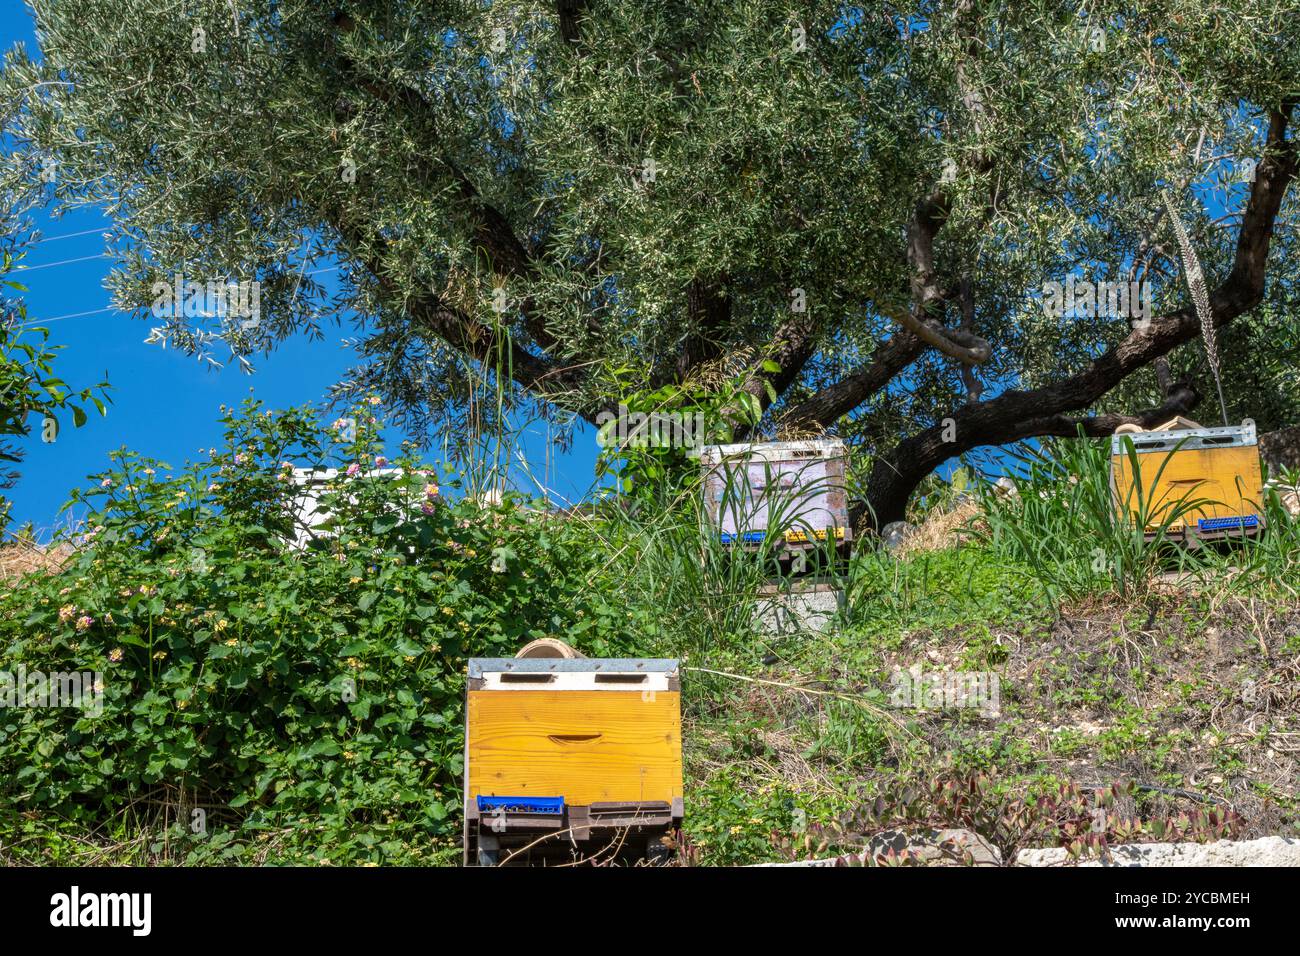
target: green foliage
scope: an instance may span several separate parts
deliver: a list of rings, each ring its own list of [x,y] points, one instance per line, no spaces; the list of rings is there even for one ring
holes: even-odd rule
[[[1122,597],[1142,597],[1160,572],[1178,573],[1225,588],[1296,596],[1292,582],[1300,557],[1300,522],[1288,512],[1282,497],[1289,476],[1266,488],[1260,505],[1265,526],[1262,535],[1243,541],[1228,540],[1215,547],[1192,549],[1170,543],[1170,528],[1199,507],[1212,503],[1193,487],[1178,497],[1153,498],[1151,493],[1169,460],[1166,456],[1144,455],[1142,469],[1132,442],[1125,442],[1131,472],[1142,476],[1118,504],[1110,484],[1110,441],[1079,439],[1045,441],[1041,447],[1026,449],[1014,457],[1020,473],[1011,475],[1014,495],[984,483],[980,491],[985,513],[976,534],[997,560],[1014,562],[1027,568],[1054,605],[1091,594],[1116,593]]]
[[[762,416],[757,398],[743,388],[743,380],[735,380],[726,387],[696,383],[680,385],[668,384],[650,392],[634,391],[620,399],[617,413],[604,413],[596,420],[601,451],[596,464],[596,479],[615,473],[623,500],[635,508],[658,509],[668,507],[697,490],[699,475],[699,450],[703,445],[732,443],[737,427],[753,428]],[[623,369],[613,373],[616,380],[627,375],[631,370]]]
[[[800,517],[808,496],[817,493],[820,486],[812,481],[788,490],[772,480],[770,465],[763,498],[768,535],[752,545],[725,543],[705,501],[706,491],[698,460],[689,459],[690,472],[683,471],[676,496],[663,502],[664,487],[627,501],[621,499],[608,508],[606,549],[617,558],[629,558],[623,589],[630,606],[646,616],[648,640],[665,653],[721,653],[741,648],[761,646],[768,639],[759,632],[757,612],[764,602],[759,590],[775,580],[789,582],[789,575],[778,572],[782,548],[780,530],[808,530],[808,523]],[[750,475],[731,461],[720,466],[718,513],[743,516],[751,504]],[[834,578],[833,540],[805,554],[803,567],[810,572],[821,569]],[[663,609],[672,609],[671,618],[664,618]]]
[[[888,740],[887,731],[877,713],[860,706],[856,701],[832,699],[826,702],[824,714],[818,716],[814,727],[809,728],[812,742],[803,755],[807,759],[830,758],[842,766],[871,767],[888,758]]]
[[[829,792],[808,792],[797,787],[772,781],[755,786],[744,770],[747,756],[737,755],[735,765],[719,772],[703,783],[688,785],[687,798],[691,811],[686,820],[684,843],[688,852],[688,862],[712,866],[746,865],[761,862],[779,862],[783,857],[773,843],[773,831],[788,832],[803,821],[830,817],[846,812],[851,804],[845,795]]]
[[[180,470],[125,450],[73,500],[89,507],[91,532],[61,574],[30,577],[0,598],[0,671],[92,671],[102,675],[102,715],[69,708],[13,707],[0,710],[0,826],[16,827],[19,812],[109,831],[137,826],[150,833],[143,855],[173,861],[424,862],[445,858],[459,824],[464,668],[470,656],[511,656],[525,640],[557,634],[593,655],[625,651],[627,618],[586,536],[515,499],[491,508],[447,497],[456,487],[405,452],[392,463],[404,470],[396,477],[374,474],[377,422],[361,411],[356,442],[344,446],[305,409],[272,413],[251,402],[226,416],[224,444]],[[293,487],[287,457],[346,467],[320,500],[331,520],[304,551],[291,547]],[[206,810],[206,832],[191,832],[191,809]]]
[[[920,553],[905,560],[897,560],[890,553],[878,550],[862,551],[855,555],[846,576],[849,626],[865,639],[890,639],[905,631],[954,627],[976,620],[990,626],[1028,618],[1042,610],[1042,594],[1028,567],[1012,559],[993,560],[985,550],[973,546]]]
[[[1222,351],[1224,386],[1230,421],[1236,422],[1245,417],[1253,418],[1261,433],[1300,423],[1300,307],[1293,288],[1275,296],[1282,300],[1268,305],[1240,319],[1241,325],[1223,339]],[[1210,396],[1208,376],[1203,376],[1202,393]],[[1202,417],[1211,418],[1213,413],[1205,411]]]
[[[1132,474],[1141,474],[1124,501],[1117,503],[1110,481],[1110,441],[1081,439],[1048,441],[1038,448],[1027,448],[1012,458],[1021,473],[1012,475],[1013,495],[988,484],[980,486],[987,527],[978,534],[995,554],[1029,566],[1052,602],[1113,589],[1125,597],[1144,590],[1156,570],[1169,566],[1185,570],[1203,567],[1205,560],[1182,550],[1171,553],[1166,543],[1170,527],[1208,500],[1189,491],[1178,498],[1153,500],[1150,495],[1169,459],[1162,456],[1155,468],[1146,463],[1141,470],[1131,440],[1126,446]],[[1147,541],[1147,529],[1152,529],[1153,540]]]
[[[1300,597],[1297,584],[1300,580],[1300,516],[1287,507],[1286,495],[1290,500],[1292,509],[1300,502],[1300,470],[1284,470],[1265,486],[1262,514],[1267,532],[1248,547],[1234,551],[1234,559],[1240,572],[1230,579],[1233,586],[1244,591],[1255,591],[1293,598]]]
[[[1146,260],[1163,240],[1153,196],[1162,185],[1185,184],[1187,197],[1217,197],[1190,211],[1192,234],[1212,284],[1230,268],[1236,231],[1215,220],[1242,207],[1247,185],[1234,161],[1258,158],[1269,112],[1293,94],[1300,47],[1288,41],[1297,3],[1112,2],[871,6],[829,2],[540,3],[361,3],[336,0],[211,0],[178,7],[174,0],[31,0],[41,50],[10,52],[1,83],[9,108],[0,183],[19,204],[107,208],[117,227],[112,292],[122,309],[146,310],[154,281],[232,276],[262,282],[263,320],[254,332],[183,316],[165,324],[169,342],[202,356],[226,347],[245,362],[294,335],[363,316],[360,366],[345,384],[359,394],[378,387],[413,427],[486,413],[472,381],[482,362],[562,408],[590,416],[623,389],[616,370],[630,370],[637,390],[652,393],[712,360],[762,380],[778,393],[777,410],[863,370],[894,333],[915,272],[907,247],[918,200],[941,188],[942,227],[933,250],[935,280],[945,288],[970,275],[976,308],[971,327],[997,347],[979,376],[994,385],[1040,385],[1079,370],[1130,332],[1128,320],[1107,315],[1047,316],[1037,300],[1043,283],[1077,274],[1117,281],[1141,265],[1162,310],[1185,301],[1177,271]],[[845,436],[880,450],[966,401],[955,364],[927,350],[840,420]],[[1294,199],[1287,195],[1272,239],[1268,296],[1294,286]],[[925,303],[948,326],[959,320],[950,295]],[[342,261],[337,288],[312,277]]]

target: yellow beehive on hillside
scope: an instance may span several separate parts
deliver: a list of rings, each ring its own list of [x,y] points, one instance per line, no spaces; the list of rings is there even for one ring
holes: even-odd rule
[[[1261,502],[1261,470],[1254,422],[1248,419],[1239,426],[1215,428],[1188,428],[1113,435],[1111,451],[1111,483],[1118,512],[1128,511],[1145,524],[1146,531],[1152,535],[1168,520],[1167,537],[1190,541],[1256,534],[1262,527]]]
[[[465,759],[465,863],[490,866],[500,862],[544,862],[598,854],[616,841],[632,856],[654,855],[655,844],[681,824],[683,784],[679,671],[675,660],[514,658],[470,660],[467,699]],[[528,848],[517,860],[510,854]]]

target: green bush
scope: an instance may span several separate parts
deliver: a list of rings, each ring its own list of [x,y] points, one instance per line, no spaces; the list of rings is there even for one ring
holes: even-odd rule
[[[585,529],[510,500],[491,508],[447,495],[454,488],[404,450],[399,478],[366,474],[381,454],[374,418],[359,415],[356,440],[345,446],[306,409],[272,414],[252,402],[226,417],[224,446],[180,470],[124,450],[74,501],[89,507],[89,529],[70,564],[55,576],[30,576],[0,599],[0,671],[102,673],[102,715],[76,708],[0,707],[0,845],[14,846],[13,833],[39,831],[11,853],[59,854],[53,832],[77,826],[137,848],[115,860],[413,862],[449,857],[459,824],[464,674],[467,657],[512,655],[525,640],[556,634],[595,655],[621,652],[629,616],[606,599],[611,589]],[[330,514],[327,532],[302,551],[291,547],[294,486],[286,460],[315,461],[344,471],[321,501]]]

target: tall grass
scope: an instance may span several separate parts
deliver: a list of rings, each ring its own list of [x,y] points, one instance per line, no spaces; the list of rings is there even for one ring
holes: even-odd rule
[[[1238,560],[1239,573],[1232,578],[1234,588],[1279,593],[1291,598],[1300,597],[1300,516],[1293,515],[1287,508],[1284,493],[1289,489],[1295,500],[1300,499],[1300,470],[1283,470],[1265,489],[1261,504],[1265,527],[1263,535],[1249,546],[1240,549]]]
[[[766,470],[767,536],[749,546],[723,542],[718,525],[706,507],[702,475],[688,482],[658,510],[616,507],[607,512],[605,525],[614,556],[628,567],[628,602],[650,611],[664,624],[663,649],[675,653],[751,650],[773,641],[772,636],[763,634],[759,619],[761,606],[773,596],[761,593],[764,587],[778,581],[778,588],[792,588],[791,576],[778,574],[782,530],[812,531],[805,516],[808,498],[824,488],[816,481],[785,490],[774,483],[770,465]],[[744,465],[724,468],[720,512],[737,518],[736,527],[743,527],[752,506]],[[809,568],[820,567],[828,575],[835,575],[834,540],[828,540],[820,551],[809,556]]]
[[[985,483],[979,487],[986,520],[976,534],[994,553],[1029,566],[1054,603],[1110,590],[1128,598],[1144,592],[1158,571],[1202,572],[1214,563],[1212,552],[1188,550],[1172,546],[1169,531],[1190,513],[1212,502],[1202,497],[1193,497],[1193,489],[1176,498],[1153,498],[1151,493],[1168,463],[1168,456],[1161,456],[1155,472],[1139,470],[1139,456],[1129,440],[1126,450],[1135,479],[1123,502],[1117,502],[1110,480],[1110,441],[1081,439],[1046,441],[1041,447],[1022,449],[1012,454],[1020,473],[1011,475],[1015,494]]]

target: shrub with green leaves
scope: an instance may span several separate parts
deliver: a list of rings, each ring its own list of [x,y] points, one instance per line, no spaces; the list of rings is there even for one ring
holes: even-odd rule
[[[510,656],[527,640],[555,634],[595,655],[624,651],[628,614],[609,601],[602,563],[582,528],[513,499],[489,508],[455,495],[455,477],[418,462],[409,446],[391,463],[384,461],[373,416],[358,415],[355,441],[345,444],[308,409],[272,413],[251,402],[226,416],[224,445],[179,469],[125,450],[72,501],[88,508],[87,531],[70,563],[58,575],[28,577],[0,598],[0,672],[97,672],[102,680],[102,714],[69,707],[0,707],[0,841],[13,861],[59,859],[54,831],[83,825],[119,845],[114,861],[256,861],[417,862],[450,857],[459,814],[465,662],[471,656]],[[289,462],[310,462],[340,470],[319,500],[327,519],[304,549],[293,546],[296,486]]]

